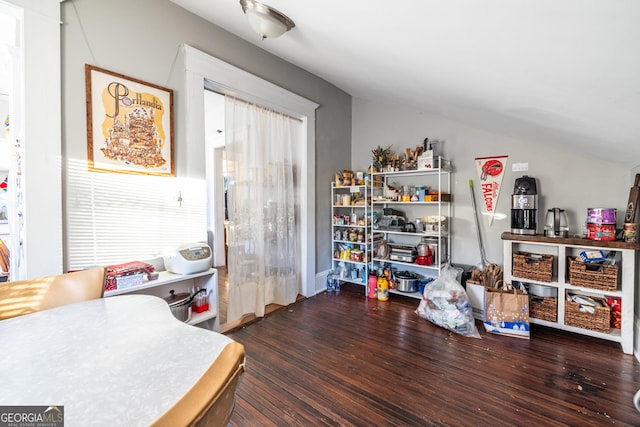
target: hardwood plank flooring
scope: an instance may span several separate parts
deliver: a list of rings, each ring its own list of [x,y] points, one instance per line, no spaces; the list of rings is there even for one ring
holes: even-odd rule
[[[362,286],[345,285],[339,293],[323,294],[298,302],[226,335],[245,345],[247,356],[246,371],[237,391],[237,399],[231,421],[232,426],[604,426],[640,426],[640,417],[631,400],[640,386],[640,364],[634,356],[624,354],[617,343],[533,325],[531,341],[486,334],[477,322],[482,339],[466,338],[436,326],[415,314],[419,300],[394,295],[386,302],[366,299]]]
[[[219,305],[218,314],[220,325],[220,333],[226,333],[259,320],[254,314],[248,314],[233,322],[227,322],[228,298],[229,298],[228,277],[228,272],[226,267],[217,267],[218,277],[218,297]],[[276,311],[284,308],[284,306],[276,304],[270,304],[265,307],[265,315],[269,315]],[[305,298],[301,295],[298,295],[298,301]]]
[[[218,303],[219,307],[218,309],[219,313],[218,314],[219,320],[221,327],[227,323],[228,295],[228,272],[227,267],[216,267],[218,276]]]

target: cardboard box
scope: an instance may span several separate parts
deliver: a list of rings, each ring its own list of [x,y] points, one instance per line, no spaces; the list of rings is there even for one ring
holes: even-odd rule
[[[437,162],[437,158],[434,158],[433,151],[431,150],[427,150],[421,154],[418,158],[417,165],[417,170],[426,170],[433,169],[438,167]]]
[[[156,270],[153,265],[139,261],[133,261],[115,265],[106,266],[105,291],[110,291],[138,285],[142,283],[144,273],[150,273]]]
[[[479,284],[468,281],[466,283],[466,291],[470,301],[472,308],[474,318],[484,321],[485,319],[485,287]]]
[[[116,283],[117,289],[125,289],[130,287],[142,285],[144,281],[144,273],[137,273],[133,274],[122,276],[116,278]]]

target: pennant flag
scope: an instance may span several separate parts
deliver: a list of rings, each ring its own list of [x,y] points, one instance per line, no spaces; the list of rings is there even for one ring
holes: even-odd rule
[[[508,156],[495,156],[491,157],[481,157],[475,159],[478,175],[480,180],[480,184],[486,212],[490,214],[489,224],[492,224],[495,214],[495,210],[497,206],[498,198],[507,161]]]

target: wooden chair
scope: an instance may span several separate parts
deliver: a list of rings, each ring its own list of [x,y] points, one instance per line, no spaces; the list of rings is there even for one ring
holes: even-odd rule
[[[0,238],[0,273],[4,276],[8,276],[10,269],[10,254],[9,250],[4,241]]]
[[[19,281],[0,283],[0,320],[11,318],[68,304],[99,298],[103,297],[106,267],[97,267],[90,269],[76,272]]]

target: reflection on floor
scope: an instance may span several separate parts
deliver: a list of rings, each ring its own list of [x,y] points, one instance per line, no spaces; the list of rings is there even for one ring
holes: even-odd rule
[[[240,319],[231,323],[227,323],[228,293],[228,272],[226,267],[217,267],[218,275],[218,288],[219,310],[220,332],[223,333],[229,332],[261,319],[252,314],[245,315]],[[268,304],[265,309],[265,316],[284,308],[284,306],[276,304]],[[305,298],[301,295],[298,295],[297,302]]]
[[[217,267],[218,277],[218,289],[219,311],[219,321],[222,330],[225,325],[227,317],[228,297],[228,272],[226,267]]]

